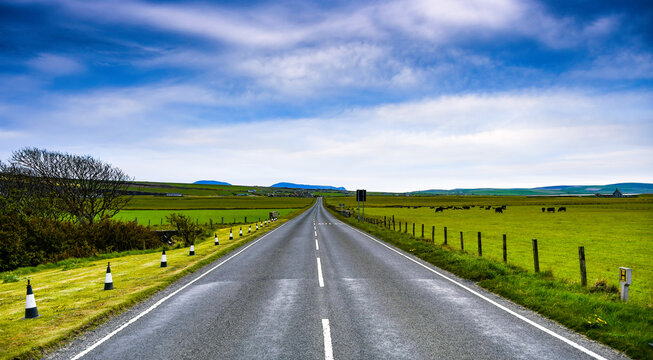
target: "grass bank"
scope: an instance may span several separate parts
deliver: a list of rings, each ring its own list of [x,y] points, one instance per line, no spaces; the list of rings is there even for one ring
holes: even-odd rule
[[[168,267],[160,268],[160,250],[118,254],[110,260],[115,290],[103,291],[107,259],[71,259],[55,264],[50,264],[28,269],[20,269],[9,274],[0,274],[2,278],[19,276],[18,282],[0,283],[0,359],[20,359],[39,358],[46,352],[86,330],[97,326],[110,317],[118,314],[136,303],[145,299],[187,274],[191,273],[297,216],[309,207],[305,207],[294,212],[257,232],[253,230],[251,234],[247,234],[247,228],[243,225],[244,235],[241,239],[235,229],[235,240],[228,241],[229,228],[216,230],[221,244],[214,246],[213,236],[207,237],[195,245],[196,256],[188,256],[188,248],[175,248],[166,251]],[[26,278],[31,280],[40,317],[33,319],[24,319]]]
[[[541,314],[571,329],[623,352],[634,359],[653,359],[653,348],[647,344],[653,341],[653,308],[634,303],[621,303],[617,294],[605,291],[601,285],[584,288],[576,283],[554,278],[551,272],[536,273],[530,272],[519,266],[505,264],[440,245],[436,245],[413,238],[410,233],[402,233],[367,223],[359,223],[353,218],[345,218],[331,208],[327,208],[339,219],[422,259],[434,265],[451,272],[461,277],[475,281],[480,286]]]

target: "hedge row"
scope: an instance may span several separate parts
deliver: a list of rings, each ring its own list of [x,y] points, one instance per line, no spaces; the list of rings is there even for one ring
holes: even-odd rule
[[[130,222],[123,223],[110,220],[105,220],[92,224],[74,224],[69,222],[40,218],[26,218],[18,216],[0,214],[0,272],[7,271],[26,266],[35,266],[43,263],[54,262],[72,257],[87,257],[110,252],[160,247],[161,243],[158,236],[147,228]]]

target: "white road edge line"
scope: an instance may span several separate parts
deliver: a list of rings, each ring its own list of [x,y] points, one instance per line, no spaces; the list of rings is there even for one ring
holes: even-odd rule
[[[329,320],[327,319],[322,319],[322,324],[324,340],[324,344],[325,360],[332,360],[334,359],[333,354],[331,336]]]
[[[319,285],[320,287],[324,287],[324,282],[323,278],[321,264],[320,259],[321,258],[317,257],[317,261],[318,279]]]
[[[286,223],[271,231],[223,261],[191,281],[182,287],[158,301],[150,307],[125,323],[83,351],[79,353],[70,360],[76,360],[81,358],[112,337],[142,317],[147,314],[178,293],[216,269],[233,258],[257,243],[269,235],[283,227],[289,223]]]
[[[349,226],[350,228],[376,242],[394,252],[419,265],[447,280],[495,306],[518,318],[540,330],[558,339],[596,359],[603,360],[607,360],[607,359],[578,344],[574,341],[570,340],[523,316],[494,301],[479,293],[453,279],[446,276],[418,261],[394,249],[388,245],[376,239],[368,234],[338,220],[345,225]]]

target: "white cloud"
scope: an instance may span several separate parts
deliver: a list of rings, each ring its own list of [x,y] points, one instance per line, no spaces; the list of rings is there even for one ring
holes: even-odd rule
[[[614,80],[625,79],[649,79],[653,78],[653,54],[629,49],[619,49],[619,52],[604,54],[597,57],[590,63],[588,67],[574,70],[570,72],[571,76],[575,77],[599,79],[610,79]]]
[[[613,15],[595,19],[587,25],[578,23],[574,18],[559,18],[548,13],[545,7],[534,1],[504,0],[415,0],[389,1],[357,6],[351,5],[329,10],[319,9],[306,16],[306,5],[300,10],[281,4],[270,6],[255,6],[239,12],[224,6],[154,4],[136,1],[101,1],[91,2],[71,0],[62,0],[58,2],[78,16],[91,17],[99,21],[126,23],[135,26],[143,26],[210,39],[238,46],[261,48],[287,48],[328,41],[358,41],[386,39],[392,34],[399,32],[405,37],[426,40],[432,45],[496,36],[522,36],[535,39],[553,47],[567,47],[589,39],[601,37],[613,31],[620,19]]]
[[[376,190],[400,191],[431,188],[499,186],[536,186],[571,182],[594,183],[622,180],[653,181],[653,150],[651,146],[653,106],[646,100],[651,94],[608,94],[600,96],[569,91],[543,93],[515,93],[451,96],[399,104],[355,109],[331,116],[301,119],[272,119],[266,121],[194,126],[177,126],[169,123],[154,134],[140,130],[138,144],[121,144],[118,151],[100,149],[101,155],[140,179],[191,181],[201,178],[213,178],[240,184],[269,184],[282,180],[343,185],[352,188],[363,186]],[[620,121],[623,106],[629,107],[628,122]],[[184,172],[170,171],[182,167]]]
[[[84,66],[75,59],[66,56],[43,53],[38,55],[38,56],[27,61],[28,66],[34,69],[47,74],[58,76],[74,74],[84,71]]]

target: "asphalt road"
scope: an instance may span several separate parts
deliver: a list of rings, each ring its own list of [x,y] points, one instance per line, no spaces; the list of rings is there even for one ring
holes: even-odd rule
[[[284,359],[561,359],[626,358],[613,350],[591,341],[558,325],[392,247],[338,221],[324,209],[319,201],[313,208],[249,245],[185,278],[117,318],[78,339],[47,358],[56,359]]]

